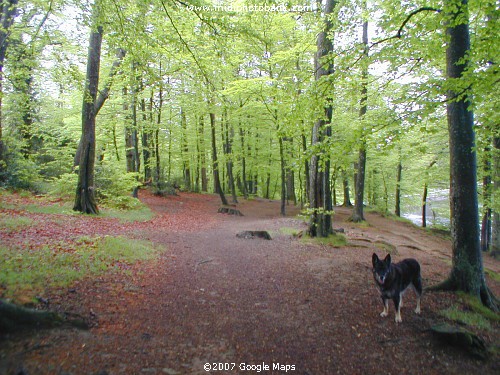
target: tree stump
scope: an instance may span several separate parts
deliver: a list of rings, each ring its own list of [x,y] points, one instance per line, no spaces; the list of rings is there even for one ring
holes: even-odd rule
[[[272,239],[268,232],[266,231],[242,231],[244,232],[237,233],[235,237],[247,239],[260,238],[268,240]]]
[[[218,209],[218,213],[222,213],[232,215],[239,216],[243,216],[243,214],[238,210],[234,208],[228,207],[221,207]]]
[[[431,329],[435,336],[448,344],[461,348],[471,355],[484,360],[488,358],[490,354],[483,339],[471,332],[463,328],[452,326],[445,323],[432,326]]]

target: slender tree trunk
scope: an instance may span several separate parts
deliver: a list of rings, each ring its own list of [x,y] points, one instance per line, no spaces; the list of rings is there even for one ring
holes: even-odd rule
[[[447,113],[450,149],[450,202],[452,246],[453,255],[452,262],[452,269],[448,279],[432,289],[448,289],[464,291],[481,299],[485,305],[498,309],[490,293],[485,280],[480,243],[478,203],[477,192],[477,171],[473,114],[470,108],[470,97],[468,92],[462,93],[457,90],[450,89],[448,93]],[[468,66],[470,43],[469,34],[467,0],[462,0],[458,7],[455,1],[446,0],[444,6],[454,10],[449,16],[446,32],[449,40],[446,52],[447,76],[450,80],[460,80]]]
[[[333,233],[331,222],[331,212],[332,206],[329,176],[330,170],[330,164],[328,152],[323,153],[325,160],[321,162],[319,154],[313,154],[310,161],[309,170],[310,174],[309,187],[309,200],[311,211],[308,233],[312,237],[326,237]],[[333,43],[330,38],[329,33],[333,26],[330,17],[336,4],[336,0],[326,0],[324,11],[325,17],[324,29],[318,34],[317,41],[317,52],[315,56],[315,78],[317,82],[323,77],[332,74],[334,71],[333,63],[323,61],[333,49]],[[312,129],[312,146],[320,144],[324,139],[331,136],[331,125],[332,113],[331,98],[328,98],[324,109],[326,120],[321,119],[317,120]]]
[[[95,198],[94,175],[95,151],[95,131],[96,109],[95,105],[97,96],[99,77],[100,58],[103,33],[102,27],[98,26],[95,30],[91,31],[89,44],[87,66],[86,80],[82,111],[82,135],[80,143],[82,152],[79,163],[78,181],[76,191],[75,203],[73,209],[82,213],[95,214],[99,213]],[[98,5],[94,3],[94,16],[97,20]]]
[[[281,215],[284,216],[286,215],[286,201],[287,197],[286,182],[286,168],[284,156],[284,151],[283,138],[280,136],[278,136],[279,147],[280,157],[280,165],[281,187],[281,195],[280,193],[281,198],[280,211]]]
[[[160,78],[159,90],[159,94],[158,92],[159,97],[157,117],[156,122],[157,125],[154,133],[155,141],[155,167],[154,180],[154,184],[158,191],[160,190],[161,165],[160,151],[159,140],[159,131],[162,119],[163,95],[163,88],[162,81]],[[162,77],[161,66],[161,61],[159,64],[159,76]]]
[[[490,160],[491,150],[489,146],[484,150],[483,175],[483,216],[481,224],[481,232],[480,245],[482,251],[486,251],[490,248],[491,240],[491,232],[492,226],[491,216],[492,212],[491,207],[491,189],[492,185],[491,166],[491,158]]]
[[[294,205],[298,204],[297,203],[297,198],[295,192],[295,176],[294,171],[291,167],[286,165],[286,161],[284,161],[285,168],[286,190],[286,201],[292,200]],[[287,155],[287,160],[293,160],[294,156],[293,154],[294,144],[292,137],[284,137],[282,138],[284,149],[284,155]]]
[[[201,114],[199,121],[199,137],[200,153],[201,175],[201,191],[206,192],[208,191],[208,180],[207,176],[206,157],[205,149],[204,126],[204,118]]]
[[[395,206],[395,215],[399,217],[401,216],[401,190],[402,170],[402,164],[401,159],[399,159],[397,167],[397,178],[396,185]]]
[[[358,163],[358,170],[356,176],[356,189],[355,194],[356,196],[354,209],[350,220],[354,222],[360,222],[364,220],[364,190],[365,184],[366,152],[366,142],[363,128],[361,138],[361,145],[359,150]],[[368,21],[363,21],[363,33],[362,40],[364,47],[364,58],[365,62],[362,69],[361,95],[359,116],[362,123],[363,123],[367,110],[367,96],[368,64],[367,60],[368,54]],[[366,4],[364,1],[363,5],[364,9],[366,9]]]
[[[221,201],[223,205],[227,205],[228,203],[221,186],[219,174],[218,161],[217,155],[216,138],[216,134],[215,113],[211,112],[210,115],[211,130],[212,150],[213,170],[214,184],[214,188],[215,192],[219,194]]]
[[[148,117],[146,109],[146,102],[143,97],[141,100],[141,109],[143,116],[143,125],[141,128],[142,135],[141,133],[142,150],[144,169],[144,181],[147,182],[151,179],[151,170],[150,159],[151,155],[150,148],[150,140],[151,136],[150,131],[150,126],[146,125],[148,122]],[[148,112],[152,115],[152,96],[149,102],[150,106]],[[149,123],[153,122],[151,117]]]
[[[309,162],[306,157],[305,159],[304,157],[304,166],[305,186],[305,193],[307,199],[309,196],[309,189],[310,177]],[[302,152],[305,154],[307,150],[307,139],[304,133],[301,134],[302,144]]]
[[[494,137],[493,142],[493,190],[492,194],[493,199],[500,196],[499,194],[500,186],[500,137]],[[500,252],[500,212],[497,210],[493,210],[492,215],[492,237],[491,244],[490,248],[491,252]],[[492,207],[499,207],[498,202],[493,202]]]
[[[346,207],[352,207],[352,204],[350,200],[350,195],[349,182],[346,171],[342,169],[343,194],[344,196],[343,206]]]
[[[241,124],[240,123],[239,134],[240,134],[241,150],[242,154],[241,159],[241,178],[242,182],[241,187],[242,192],[245,199],[248,199],[248,190],[247,175],[246,166],[245,137],[245,132],[241,126]]]
[[[94,116],[98,116],[97,115],[107,99],[108,99],[110,90],[112,85],[112,81],[120,66],[126,54],[126,51],[120,48],[116,52],[116,59],[113,64],[110,71],[107,82],[104,87],[99,93],[94,102]],[[74,161],[74,167],[76,168],[79,164],[84,147],[81,139],[75,154]]]
[[[226,111],[224,115],[225,138],[225,142],[224,153],[226,157],[226,167],[227,171],[228,179],[229,190],[231,191],[232,199],[232,203],[238,203],[237,199],[235,182],[233,174],[233,161],[232,146],[234,135],[234,131],[233,127],[229,123]]]
[[[0,182],[6,178],[5,172],[6,162],[6,147],[4,143],[2,130],[3,128],[2,118],[3,104],[3,88],[4,68],[5,58],[9,43],[10,30],[13,24],[17,10],[18,0],[3,0],[1,5],[0,24],[1,24],[0,31]]]
[[[428,185],[426,181],[424,184],[424,188],[422,198],[422,227],[426,228],[426,221],[427,205]]]
[[[181,149],[183,164],[184,183],[186,190],[191,191],[191,174],[190,159],[188,142],[187,133],[187,121],[185,113],[181,107],[181,118],[182,140],[182,145]]]

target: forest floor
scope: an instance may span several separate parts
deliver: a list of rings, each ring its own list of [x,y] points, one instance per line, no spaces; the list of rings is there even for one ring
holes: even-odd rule
[[[91,323],[89,331],[66,327],[11,334],[0,336],[0,374],[58,374],[62,375],[97,374],[285,374],[500,374],[498,353],[488,360],[476,359],[456,348],[445,345],[436,340],[429,328],[434,324],[446,320],[440,312],[453,306],[464,308],[459,296],[449,293],[428,293],[423,295],[421,316],[414,313],[415,297],[411,291],[405,295],[401,324],[394,323],[394,307],[390,304],[390,315],[385,318],[378,316],[383,307],[371,273],[371,256],[374,251],[383,256],[390,250],[395,261],[408,257],[415,257],[421,263],[424,286],[439,282],[447,276],[451,263],[451,245],[445,237],[427,232],[408,223],[388,219],[374,213],[368,213],[366,224],[347,223],[350,209],[335,208],[334,227],[344,229],[349,244],[339,247],[316,243],[296,235],[307,228],[304,222],[296,216],[299,210],[290,205],[286,217],[279,216],[279,202],[260,199],[243,201],[236,206],[245,216],[239,217],[216,213],[220,205],[218,196],[183,193],[165,198],[156,197],[142,190],[139,197],[156,213],[155,219],[140,223],[122,223],[115,219],[73,215],[56,219],[58,215],[38,214],[40,226],[2,237],[2,241],[53,241],[77,235],[117,235],[150,240],[165,248],[154,261],[143,261],[122,272],[112,272],[79,281],[69,288],[49,289],[43,296],[51,310],[81,315]],[[475,330],[487,343],[499,349],[499,324],[493,323],[491,329]],[[236,234],[245,230],[266,230],[273,240],[238,238]],[[485,255],[485,268],[497,275],[500,271],[500,262]],[[500,283],[488,277],[488,283],[498,297],[500,293]],[[205,372],[206,364],[213,369]]]

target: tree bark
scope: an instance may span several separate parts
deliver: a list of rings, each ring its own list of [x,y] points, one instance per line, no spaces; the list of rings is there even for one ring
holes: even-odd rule
[[[214,183],[214,188],[215,192],[219,194],[221,201],[223,205],[227,205],[228,203],[223,191],[222,190],[220,181],[218,164],[217,151],[216,143],[215,120],[215,113],[212,112],[208,115],[210,116],[211,130],[212,152],[212,159]]]
[[[205,149],[204,126],[204,118],[201,114],[199,121],[199,142],[200,152],[199,150],[200,155],[201,181],[201,191],[206,192],[208,191],[208,184],[207,171],[206,162]]]
[[[364,221],[364,195],[366,159],[366,143],[364,129],[362,129],[361,139],[361,143],[358,156],[358,170],[356,175],[355,204],[350,221],[355,222],[359,222]],[[365,62],[362,69],[361,95],[359,117],[362,123],[363,123],[367,110],[367,96],[368,64],[367,60],[368,54],[368,21],[363,21],[363,31],[362,40],[364,47],[364,58]],[[362,6],[366,9],[366,3]]]
[[[6,54],[8,48],[9,42],[10,29],[13,24],[17,9],[18,0],[3,0],[1,6],[0,25],[1,23],[0,32],[0,182],[5,178],[5,169],[6,165],[5,154],[6,148],[3,139],[3,135],[2,128],[3,130],[2,115],[3,105],[2,101],[3,97],[3,86],[4,66]]]
[[[182,142],[181,153],[183,162],[183,166],[184,184],[187,191],[191,191],[191,173],[190,158],[188,140],[187,135],[187,121],[185,112],[181,107],[181,120],[182,138]]]
[[[491,158],[491,149],[488,145],[484,150],[483,173],[483,215],[481,225],[481,230],[480,245],[482,251],[486,251],[490,248],[491,240],[491,235],[492,223],[491,218],[492,214],[491,205],[491,187],[492,183]]]
[[[234,136],[234,131],[233,127],[229,123],[229,122],[226,112],[224,116],[225,138],[225,142],[224,153],[226,157],[226,165],[229,189],[231,193],[232,199],[232,203],[238,203],[236,192],[236,188],[235,183],[233,172],[233,163],[232,156],[233,158],[232,147]]]
[[[477,191],[477,170],[473,113],[469,107],[471,98],[469,92],[462,93],[460,89],[449,89],[448,94],[447,111],[450,151],[450,199],[452,250],[453,254],[451,272],[448,279],[432,289],[447,289],[464,291],[481,299],[484,304],[498,311],[494,300],[486,284],[480,247],[479,219]],[[446,52],[446,72],[449,80],[460,80],[468,67],[470,44],[467,0],[462,0],[457,9],[455,1],[447,0],[444,5],[453,10],[449,15],[446,32],[449,39]]]
[[[332,228],[331,219],[332,202],[331,197],[329,175],[330,164],[328,152],[323,152],[324,157],[324,161],[320,159],[320,155],[316,153],[312,155],[309,167],[309,202],[311,211],[308,232],[311,237],[326,237],[334,233]],[[336,0],[326,0],[324,11],[325,18],[324,29],[318,34],[317,41],[317,51],[315,57],[315,77],[316,81],[320,81],[322,77],[332,74],[334,71],[333,63],[323,61],[333,49],[333,43],[328,34],[333,26],[329,18],[336,4]],[[312,129],[312,146],[321,144],[324,139],[331,136],[331,126],[332,114],[331,99],[327,98],[327,103],[324,108],[324,119],[317,120]]]
[[[500,137],[494,137],[493,144],[493,188],[492,197],[499,197],[500,181]],[[500,212],[497,210],[493,210],[492,215],[492,237],[490,249],[493,252],[500,252]],[[493,207],[499,207],[498,203],[494,201]]]
[[[426,221],[427,205],[428,185],[426,181],[424,184],[424,188],[422,198],[422,206],[421,210],[422,214],[422,227],[426,228]]]
[[[396,193],[395,200],[395,215],[399,217],[401,216],[401,190],[402,170],[402,164],[401,160],[398,161],[397,170]]]
[[[352,204],[350,200],[350,193],[349,184],[346,171],[342,169],[341,176],[342,174],[343,194],[343,206],[346,207],[352,207]]]
[[[77,184],[75,201],[73,209],[80,212],[90,214],[98,214],[98,209],[95,198],[94,175],[95,153],[95,131],[96,109],[95,105],[96,101],[99,79],[99,73],[101,49],[103,34],[103,28],[99,26],[92,30],[90,35],[87,64],[86,81],[84,93],[82,112],[82,135],[79,148],[82,151],[79,162],[79,175]],[[98,9],[98,5],[94,3],[93,16],[97,20]]]
[[[112,79],[118,71],[118,69],[122,62],[124,57],[125,57],[126,51],[122,49],[118,49],[116,55],[116,59],[113,64],[109,74],[108,79],[104,88],[100,92],[98,97],[96,97],[94,104],[94,116],[98,116],[97,115],[107,99],[108,98],[112,83]],[[74,161],[74,167],[79,166],[82,153],[84,149],[84,146],[81,139],[75,154]]]

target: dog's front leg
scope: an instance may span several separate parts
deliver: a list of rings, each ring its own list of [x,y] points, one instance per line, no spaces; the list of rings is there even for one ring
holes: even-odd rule
[[[383,303],[384,305],[384,309],[382,313],[380,313],[381,318],[382,317],[386,317],[388,315],[389,307],[389,300],[382,297]]]
[[[397,323],[401,323],[402,321],[401,315],[400,313],[401,303],[400,305],[401,300],[401,296],[399,295],[398,295],[393,298],[396,312],[395,317],[395,322]]]

